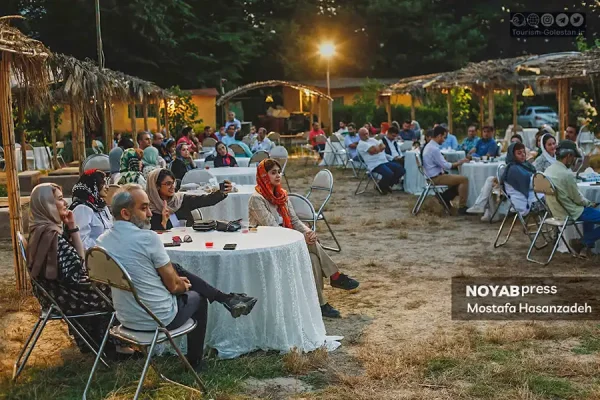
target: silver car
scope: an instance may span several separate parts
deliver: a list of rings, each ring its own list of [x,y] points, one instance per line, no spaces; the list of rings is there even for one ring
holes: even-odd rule
[[[522,114],[518,115],[517,120],[519,125],[523,127],[533,128],[534,127],[538,128],[544,125],[549,125],[555,128],[558,126],[558,116],[556,112],[549,107],[545,106],[532,106],[525,108]]]

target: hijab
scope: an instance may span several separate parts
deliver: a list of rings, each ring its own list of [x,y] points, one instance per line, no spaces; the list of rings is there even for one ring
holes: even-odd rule
[[[549,139],[553,139],[555,140],[554,136],[548,133],[546,133],[541,137],[540,142],[540,147],[542,151],[542,156],[551,164],[555,164],[556,160],[555,156],[551,156],[546,150],[545,145]]]
[[[144,166],[158,166],[158,164],[159,152],[157,148],[153,146],[150,146],[143,150],[144,155],[142,159]]]
[[[73,187],[72,198],[73,196],[73,201],[69,209],[74,210],[76,206],[82,204],[87,206],[97,213],[103,212],[106,206],[105,200],[100,197],[100,186],[105,183],[106,174],[98,169],[89,169],[82,174],[78,181]]]
[[[184,145],[189,146],[188,144],[184,142],[177,145],[176,150],[176,158],[183,162],[185,166],[187,171],[191,170],[193,168],[189,159],[188,158],[184,158],[181,153],[181,150]]]
[[[150,172],[148,178],[146,191],[149,198],[149,206],[151,211],[158,214],[162,213],[163,207],[163,200],[160,196],[158,179],[161,171],[166,169],[162,168],[158,168]],[[170,214],[177,212],[180,208],[183,202],[184,197],[184,193],[176,192],[172,197],[167,200],[167,206],[169,209]]]
[[[256,178],[257,184],[254,189],[265,198],[270,203],[277,206],[277,210],[283,221],[283,226],[286,228],[293,229],[290,213],[287,207],[288,197],[287,191],[279,185],[274,187],[271,183],[264,163],[270,159],[265,159],[260,162],[257,168],[257,173]]]
[[[218,159],[222,161],[223,166],[231,166],[233,158],[229,153],[227,146],[223,143],[219,141],[219,142],[216,143],[215,147],[214,160]],[[225,146],[226,151],[226,155],[225,156],[221,156],[216,150],[221,143],[224,147]]]
[[[527,198],[529,194],[531,178],[536,171],[535,167],[527,161],[521,163],[515,159],[514,154],[516,143],[512,143],[508,149],[506,157],[506,167],[500,180],[509,184],[516,190],[521,193]]]
[[[49,280],[56,280],[58,277],[58,237],[63,233],[62,222],[57,209],[54,194],[55,191],[61,189],[58,185],[51,183],[43,183],[36,186],[32,191],[30,199],[29,224],[29,238],[26,251],[27,259],[27,266],[32,277],[35,278],[41,276]]]
[[[121,184],[134,183],[138,183],[141,176],[140,165],[139,167],[140,156],[136,149],[126,149],[121,158],[121,177],[118,183]]]

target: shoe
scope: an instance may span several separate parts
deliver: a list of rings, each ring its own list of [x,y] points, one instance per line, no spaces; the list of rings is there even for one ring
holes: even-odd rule
[[[325,303],[327,304],[321,306],[321,312],[323,317],[332,318],[340,318],[341,316],[340,312],[334,308],[328,303]]]
[[[472,214],[482,214],[486,211],[484,207],[473,206],[467,209],[467,213]]]
[[[579,255],[584,248],[586,248],[585,244],[579,239],[575,239],[570,239],[569,242],[569,246],[575,253],[575,254]]]
[[[343,274],[339,274],[339,275],[338,279],[332,280],[334,279],[330,279],[330,285],[335,288],[346,290],[351,290],[356,288],[359,286],[359,282],[356,280],[351,278],[347,275]]]
[[[481,218],[481,221],[484,222],[489,222],[491,217],[489,210],[486,209],[484,214]]]
[[[252,310],[258,299],[251,297],[245,296],[245,294],[230,293],[230,298],[225,302],[221,304],[230,312],[233,318],[237,318],[243,315],[249,314]]]
[[[457,213],[460,217],[461,216],[467,215],[467,207],[461,207],[459,208],[458,209]]]

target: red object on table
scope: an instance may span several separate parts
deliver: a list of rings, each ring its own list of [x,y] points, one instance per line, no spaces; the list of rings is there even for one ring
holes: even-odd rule
[[[205,242],[205,247],[213,247],[214,243],[212,242]]]

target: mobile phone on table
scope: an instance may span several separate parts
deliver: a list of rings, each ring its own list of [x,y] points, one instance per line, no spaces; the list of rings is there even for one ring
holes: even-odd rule
[[[235,250],[237,246],[237,244],[224,244],[226,245],[222,248],[225,250]]]
[[[171,247],[176,247],[181,246],[181,243],[175,242],[171,242],[173,243],[164,243],[164,247],[166,248]]]

